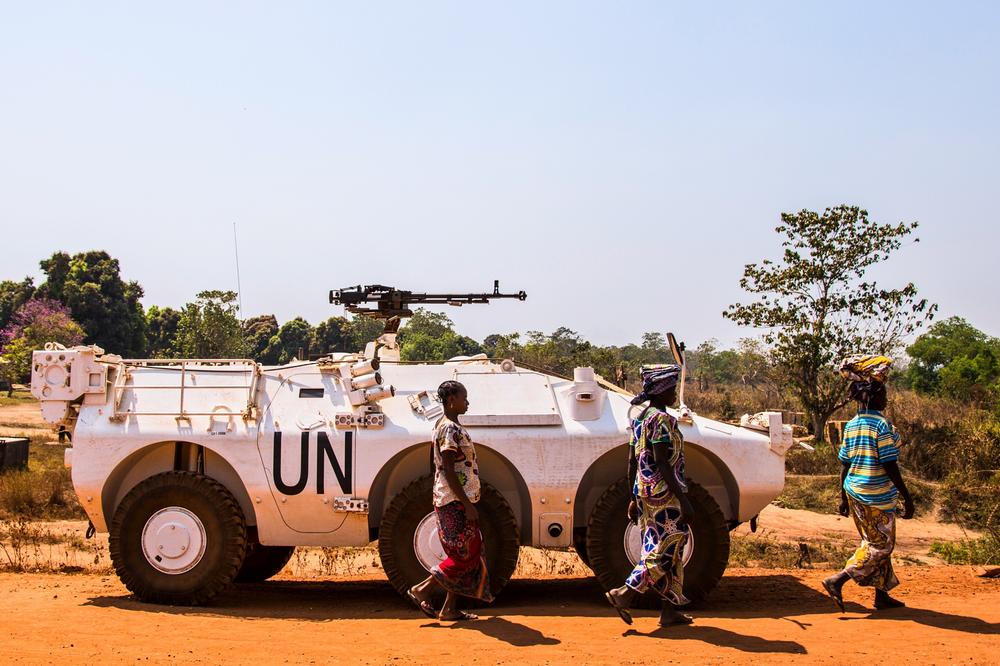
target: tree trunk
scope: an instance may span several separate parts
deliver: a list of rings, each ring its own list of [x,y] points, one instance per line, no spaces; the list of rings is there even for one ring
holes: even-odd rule
[[[810,412],[809,417],[812,423],[815,442],[822,443],[826,441],[826,423],[830,415],[828,415]]]

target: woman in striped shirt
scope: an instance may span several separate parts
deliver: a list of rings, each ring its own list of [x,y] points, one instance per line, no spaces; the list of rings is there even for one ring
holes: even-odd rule
[[[852,516],[862,540],[861,545],[841,572],[824,580],[823,587],[843,612],[842,587],[850,578],[862,586],[872,586],[876,589],[874,605],[876,609],[899,608],[904,603],[891,597],[887,593],[899,583],[892,568],[891,555],[894,548],[897,499],[901,495],[903,499],[903,519],[912,518],[914,511],[913,502],[898,467],[898,435],[883,413],[888,402],[885,383],[892,360],[883,356],[854,356],[847,359],[841,364],[841,373],[851,380],[849,397],[859,403],[858,415],[845,425],[842,444],[838,457],[842,464],[840,516]]]

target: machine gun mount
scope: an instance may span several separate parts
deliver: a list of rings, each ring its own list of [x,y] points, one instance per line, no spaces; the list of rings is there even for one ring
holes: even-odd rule
[[[409,317],[414,313],[409,307],[414,304],[445,304],[455,306],[480,303],[484,304],[494,299],[514,299],[525,301],[528,295],[523,290],[516,293],[502,294],[499,289],[499,281],[495,280],[493,293],[445,293],[441,294],[419,293],[382,285],[359,285],[338,290],[331,290],[329,294],[330,303],[337,305],[343,305],[348,312],[359,314],[377,319],[385,319]],[[361,306],[369,303],[377,304],[374,308]]]

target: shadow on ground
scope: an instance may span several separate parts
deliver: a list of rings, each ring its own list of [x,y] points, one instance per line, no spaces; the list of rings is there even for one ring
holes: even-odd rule
[[[239,585],[216,598],[208,607],[165,606],[140,602],[130,595],[93,597],[84,604],[143,613],[271,619],[290,619],[321,622],[343,619],[422,619],[423,615],[383,580],[351,581],[277,581]],[[508,620],[502,616],[615,617],[593,578],[568,578],[548,580],[513,580],[493,605],[477,609],[483,620],[465,623],[432,623],[424,626],[454,630],[476,630],[516,645],[550,644],[551,639],[532,629]],[[724,579],[708,600],[689,611],[696,618],[782,618],[806,630],[811,624],[800,617],[805,615],[837,612],[829,597],[789,574],[736,575]],[[868,618],[883,620],[907,620],[938,628],[978,634],[1000,634],[1000,626],[979,619],[910,607],[898,610],[873,612],[855,603],[847,603],[848,613],[869,613],[862,617],[843,617],[844,621]],[[798,652],[798,643],[770,641],[710,627],[696,625],[683,628],[685,637],[737,648],[749,652]],[[665,638],[679,631],[672,629],[643,634],[631,630],[631,635]],[[656,611],[636,610],[636,616],[656,616]]]

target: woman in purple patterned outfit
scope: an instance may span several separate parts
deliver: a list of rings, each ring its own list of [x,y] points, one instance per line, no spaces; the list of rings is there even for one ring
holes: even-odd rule
[[[660,626],[691,623],[693,618],[680,612],[678,607],[689,603],[683,592],[683,551],[688,539],[688,527],[694,520],[693,508],[686,495],[683,443],[676,421],[665,409],[675,401],[680,369],[678,365],[652,365],[641,368],[643,390],[632,402],[638,404],[648,401],[649,405],[632,422],[630,443],[629,478],[632,483],[634,498],[628,508],[629,521],[637,522],[642,532],[642,552],[640,561],[629,575],[624,585],[608,592],[605,597],[628,625],[632,623],[630,608],[638,596],[650,590],[656,592],[662,599]]]

